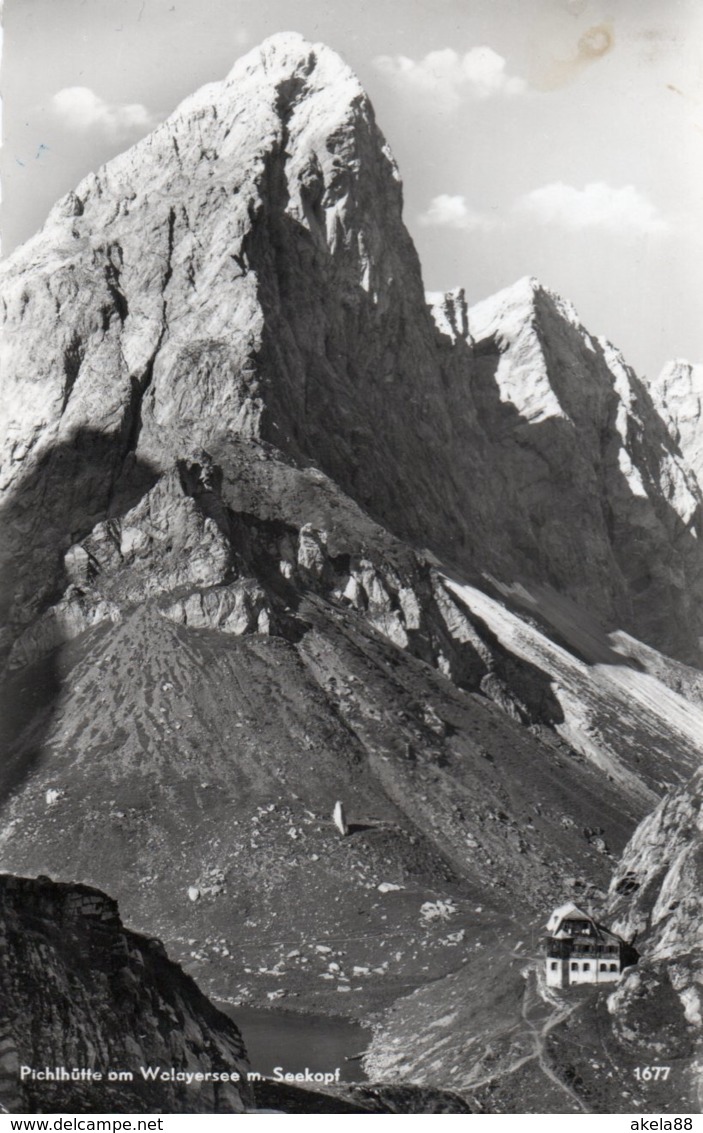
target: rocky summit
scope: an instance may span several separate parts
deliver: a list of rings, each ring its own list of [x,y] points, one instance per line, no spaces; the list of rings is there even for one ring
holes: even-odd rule
[[[159,939],[210,994],[227,1003],[323,1012],[374,1023],[365,1063],[378,1091],[401,1113],[444,1090],[438,1103],[499,1113],[544,1104],[551,1110],[632,1111],[633,1073],[650,995],[630,993],[633,979],[660,981],[663,939],[693,956],[690,875],[672,848],[687,845],[703,728],[701,495],[698,369],[677,362],[652,384],[639,379],[612,344],[587,332],[570,304],[530,277],[468,309],[461,290],[429,307],[417,255],[403,223],[400,175],[359,81],[331,49],[284,33],[239,59],[226,79],[188,97],[150,136],[88,177],[54,207],[43,229],[0,267],[2,308],[2,565],[4,694],[0,866],[9,871],[95,885],[115,897],[129,926]],[[545,994],[538,939],[553,904],[572,898],[605,915],[612,875],[623,933],[646,921],[640,969],[605,1000],[600,991],[579,1002],[579,1012]],[[700,1025],[694,960],[666,986],[678,1069],[668,1087],[681,1107],[689,1100]],[[596,1048],[601,1039],[625,1069],[600,1076]],[[650,870],[641,855],[663,829],[673,832]],[[639,1084],[638,1104],[654,1104],[653,1088]]]

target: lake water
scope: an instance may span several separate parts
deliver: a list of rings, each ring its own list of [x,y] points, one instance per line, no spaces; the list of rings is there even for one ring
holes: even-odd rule
[[[341,1081],[354,1082],[367,1080],[359,1060],[353,1057],[365,1051],[371,1033],[350,1020],[317,1015],[306,1015],[264,1010],[218,1003],[218,1008],[231,1017],[240,1029],[247,1049],[252,1070],[271,1077],[274,1067],[281,1067],[284,1072],[301,1072],[308,1068],[314,1072],[333,1072],[339,1067]]]

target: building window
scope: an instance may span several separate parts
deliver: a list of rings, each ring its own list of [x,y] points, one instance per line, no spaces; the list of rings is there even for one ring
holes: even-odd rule
[[[576,962],[571,962],[570,967],[571,971],[577,971],[578,969],[578,963]]]
[[[551,961],[550,964],[550,969],[555,971],[558,967],[558,963],[555,961]]]
[[[601,963],[600,968],[601,971],[607,971],[608,969],[608,964],[606,963]]]
[[[610,967],[610,971],[616,972],[618,969],[618,965],[611,962]]]
[[[590,962],[584,962],[583,965],[583,970],[586,971],[590,970]]]

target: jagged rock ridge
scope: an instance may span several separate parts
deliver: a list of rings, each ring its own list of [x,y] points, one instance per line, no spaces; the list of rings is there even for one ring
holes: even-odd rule
[[[0,1100],[6,1112],[104,1112],[241,1113],[254,1103],[247,1077],[248,1065],[241,1035],[232,1021],[213,1007],[193,983],[167,956],[160,942],[140,936],[123,928],[115,902],[100,891],[79,885],[57,884],[44,877],[33,879],[0,875],[1,1015]],[[50,1082],[19,1074],[22,1066],[44,1072],[45,1067],[97,1071],[101,1078]],[[141,1067],[161,1067],[169,1071],[227,1075],[227,1081],[145,1081]],[[131,1072],[134,1080],[108,1081],[109,1070]]]

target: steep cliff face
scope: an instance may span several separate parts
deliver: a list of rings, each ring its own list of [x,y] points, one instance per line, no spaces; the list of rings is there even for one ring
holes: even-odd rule
[[[699,770],[688,784],[670,793],[640,825],[623,853],[611,886],[611,904],[624,931],[629,935],[649,933],[649,955],[665,957],[702,943],[703,921],[696,877],[701,847],[701,791],[703,776]]]
[[[701,441],[701,424],[703,417],[703,366],[692,364],[681,358],[667,364],[650,386],[651,395],[668,428],[673,441],[679,446],[689,466],[696,476],[699,486],[703,484],[703,445]]]
[[[407,406],[433,368],[433,337],[423,300],[418,261],[400,218],[401,194],[398,174],[357,80],[333,52],[291,36],[277,36],[239,62],[225,82],[206,88],[184,103],[154,134],[83,183],[56,207],[42,233],[22,249],[5,273],[5,353],[10,419],[6,433],[11,483],[23,498],[15,528],[23,545],[37,547],[35,571],[24,553],[18,617],[37,606],[55,581],[55,548],[120,508],[155,475],[203,446],[224,462],[232,438],[267,439],[290,455],[318,462],[344,486],[360,476],[356,496],[388,514],[426,508],[428,491],[438,505],[442,486],[414,458],[425,427],[418,414],[396,413],[399,398]],[[90,486],[78,474],[41,520],[28,514],[54,481],[57,448],[66,442],[90,464]],[[28,480],[44,455],[39,488],[32,492]],[[93,461],[96,429],[101,451]],[[401,455],[407,476],[398,475]]]
[[[438,331],[424,302],[419,263],[401,218],[402,196],[397,170],[358,80],[332,51],[292,35],[274,36],[236,64],[229,77],[189,98],[152,135],[87,179],[56,206],[43,230],[2,268],[6,426],[4,499],[12,538],[5,550],[7,591],[14,596],[9,633],[31,622],[63,586],[60,553],[94,527],[131,509],[158,477],[205,450],[228,474],[255,460],[267,442],[292,461],[319,466],[348,495],[391,530],[465,569],[488,569],[509,580],[547,581],[598,613],[611,628],[625,629],[688,660],[696,658],[702,562],[694,532],[700,520],[700,493],[640,383],[612,348],[591,338],[568,306],[529,280],[466,313],[459,294],[448,297]],[[237,485],[226,485],[224,503],[236,508]]]
[[[700,489],[675,440],[669,436],[649,393],[616,349],[604,339],[594,339],[580,323],[572,307],[533,280],[525,280],[468,311],[468,334],[474,361],[471,379],[480,427],[490,439],[491,479],[500,485],[499,497],[507,501],[494,509],[508,544],[498,570],[503,579],[526,577],[555,586],[614,628],[626,629],[663,649],[693,661],[698,655],[697,628],[703,577],[699,543],[702,516]],[[501,546],[497,528],[488,542]]]
[[[615,1025],[631,1043],[648,1044],[653,1051],[680,1058],[700,1051],[703,1038],[703,818],[702,806],[703,774],[699,769],[688,784],[669,794],[639,826],[621,857],[610,888],[610,910],[621,933],[637,938],[645,960],[624,979],[609,1004]]]
[[[0,874],[0,979],[1,995],[0,1100],[6,1112],[99,1112],[241,1113],[253,1103],[243,1042],[233,1022],[214,1008],[176,964],[169,961],[160,943],[124,929],[115,902],[100,891],[79,885],[57,884],[42,876],[36,880]],[[46,1068],[93,1072],[93,1076],[48,1082],[25,1070],[44,1072]],[[141,1069],[158,1068],[181,1076],[173,1081],[147,1080]],[[122,1079],[108,1080],[109,1071],[122,1072]]]

